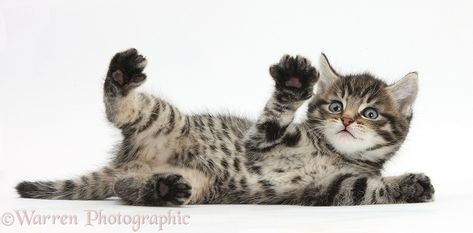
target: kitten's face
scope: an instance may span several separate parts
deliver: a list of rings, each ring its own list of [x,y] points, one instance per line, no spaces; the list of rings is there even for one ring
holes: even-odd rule
[[[326,64],[321,64],[321,79],[317,85],[315,95],[309,106],[309,118],[314,125],[315,130],[321,133],[327,141],[335,150],[344,155],[356,157],[364,154],[368,155],[367,151],[380,150],[380,155],[372,154],[370,158],[361,158],[367,160],[376,161],[381,158],[373,158],[389,152],[394,152],[404,140],[407,134],[410,120],[412,113],[411,108],[417,89],[417,79],[410,74],[398,83],[390,86],[368,74],[340,76],[332,69],[324,56]]]

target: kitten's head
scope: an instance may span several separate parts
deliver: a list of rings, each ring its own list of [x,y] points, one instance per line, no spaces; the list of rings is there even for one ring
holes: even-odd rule
[[[355,75],[341,75],[334,70],[323,53],[320,59],[320,78],[315,88],[315,95],[309,104],[308,117],[312,127],[319,132],[333,149],[344,156],[382,164],[387,159],[397,150],[407,135],[412,112],[412,107],[416,97],[418,85],[417,73],[410,73],[394,84],[389,85],[367,73]]]

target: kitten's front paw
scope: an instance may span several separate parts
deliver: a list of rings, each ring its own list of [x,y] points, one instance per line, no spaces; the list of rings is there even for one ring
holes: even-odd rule
[[[132,48],[122,52],[116,53],[112,59],[110,63],[109,68],[107,75],[107,81],[111,82],[114,86],[126,93],[127,91],[140,85],[146,80],[146,76],[143,71],[147,63],[147,61],[144,56],[140,55],[136,49]]]
[[[308,59],[301,56],[294,57],[286,55],[280,59],[279,63],[275,64],[270,67],[270,73],[276,83],[276,89],[280,91],[281,99],[291,101],[306,100],[312,96],[313,88],[314,85],[318,79],[319,74],[315,68],[313,67]]]
[[[191,195],[191,187],[189,183],[180,175],[176,174],[155,174],[148,183],[147,185],[152,191],[148,193],[144,196],[145,201],[145,205],[156,205],[161,206],[180,205],[185,204]]]
[[[433,196],[435,191],[433,185],[432,185],[429,177],[424,174],[407,174],[402,177],[399,184],[398,194],[397,197],[402,198],[405,202],[410,203],[428,202],[433,200]]]

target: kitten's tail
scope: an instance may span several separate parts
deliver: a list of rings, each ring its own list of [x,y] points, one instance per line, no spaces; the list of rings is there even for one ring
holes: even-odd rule
[[[114,195],[113,190],[113,185],[114,179],[117,174],[116,171],[108,167],[105,167],[99,170],[75,179],[56,181],[34,181],[36,182],[23,181],[16,186],[16,190],[22,198],[53,199],[82,200],[100,200],[105,199]]]

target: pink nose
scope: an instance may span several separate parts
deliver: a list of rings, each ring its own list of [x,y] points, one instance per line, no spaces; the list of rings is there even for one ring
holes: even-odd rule
[[[350,118],[347,118],[343,117],[342,120],[344,126],[346,127],[350,125],[350,124],[354,122],[354,120]]]

